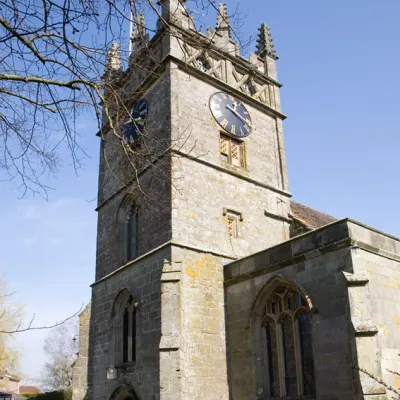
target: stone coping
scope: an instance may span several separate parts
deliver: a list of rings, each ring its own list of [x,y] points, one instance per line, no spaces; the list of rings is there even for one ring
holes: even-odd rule
[[[89,286],[93,287],[102,282],[119,273],[127,268],[132,266],[139,265],[142,260],[152,256],[158,252],[166,249],[176,247],[196,252],[207,254],[211,254],[215,256],[220,257],[224,260],[232,260],[235,258],[231,255],[226,253],[218,252],[212,249],[207,249],[187,244],[181,242],[177,242],[173,240],[169,240],[159,246],[140,256],[132,260],[121,266],[112,272],[100,278]]]
[[[239,260],[236,260],[226,265],[224,271],[225,285],[229,286],[238,282],[279,269],[283,267],[287,266],[337,250],[343,247],[360,248],[366,251],[374,253],[384,257],[400,261],[400,240],[397,238],[347,218],[345,218],[324,226],[318,229],[308,232],[272,247]]]

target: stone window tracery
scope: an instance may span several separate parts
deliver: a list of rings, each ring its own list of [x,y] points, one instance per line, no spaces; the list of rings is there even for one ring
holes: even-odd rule
[[[265,340],[267,375],[269,394],[271,399],[311,395],[315,395],[314,363],[313,358],[311,335],[310,310],[307,301],[301,293],[290,286],[282,284],[272,292],[266,304],[262,324],[265,334]]]

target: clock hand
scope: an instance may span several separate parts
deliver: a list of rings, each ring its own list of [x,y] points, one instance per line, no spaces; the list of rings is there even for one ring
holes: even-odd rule
[[[242,117],[236,110],[236,109],[233,108],[228,105],[225,107],[228,109],[235,115],[244,122],[248,125],[251,125],[249,121]]]

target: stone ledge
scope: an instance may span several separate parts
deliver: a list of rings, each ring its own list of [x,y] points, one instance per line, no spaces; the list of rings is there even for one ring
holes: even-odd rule
[[[400,262],[400,254],[396,254],[385,250],[360,241],[354,240],[352,240],[353,245],[358,247],[363,250],[383,257],[389,259],[399,262]]]
[[[188,154],[172,148],[171,152],[183,157],[190,159],[191,161],[195,161],[199,163],[217,170],[231,175],[241,179],[249,182],[253,184],[270,190],[288,197],[292,197],[291,193],[285,191],[272,186],[253,179],[246,176],[237,171],[234,171],[209,162],[200,158],[192,156]]]
[[[349,287],[354,286],[364,286],[369,283],[369,279],[366,276],[362,275],[357,275],[347,272],[343,271],[343,274],[347,282]]]
[[[343,247],[349,247],[349,251],[362,250],[400,262],[400,241],[393,237],[371,229],[350,219],[345,218],[311,231],[259,252],[227,264],[224,269],[225,285],[228,286],[240,281],[246,280],[253,276],[257,276],[269,272],[337,250]],[[358,286],[367,284],[366,277],[356,276],[345,276],[349,286]],[[360,238],[371,241],[369,242],[358,240]]]
[[[160,351],[175,351],[179,349],[180,347],[180,337],[162,336],[161,338],[159,347]]]
[[[365,336],[374,336],[378,333],[378,329],[375,323],[371,320],[363,320],[357,321],[359,320],[353,320],[352,322],[354,329],[355,335],[356,337]]]
[[[162,283],[173,282],[179,282],[181,279],[181,273],[180,271],[178,272],[163,272],[161,276],[161,281]]]
[[[257,276],[287,266],[314,258],[339,249],[345,247],[350,247],[352,242],[349,234],[346,220],[336,221],[317,230],[312,231],[296,237],[265,250],[233,262],[225,266],[224,273],[227,287],[228,286],[238,281],[246,280],[253,276]]]
[[[270,212],[266,210],[264,210],[264,215],[274,219],[276,219],[287,223],[290,224],[292,223],[292,219],[291,219],[287,217]]]
[[[235,258],[228,254],[215,251],[210,249],[206,249],[189,245],[182,243],[178,243],[171,240],[161,245],[154,249],[144,254],[122,266],[117,269],[109,274],[96,281],[89,286],[93,287],[102,282],[124,270],[129,267],[131,267],[138,263],[142,260],[149,257],[155,253],[169,246],[173,247],[173,246],[182,248],[198,252],[211,254],[222,258],[231,260],[235,260]],[[170,264],[164,260],[164,268],[169,268],[165,265],[174,265],[176,266],[171,268],[177,268],[177,263]],[[177,272],[181,269],[175,269],[171,271],[163,271],[168,273],[171,272]]]

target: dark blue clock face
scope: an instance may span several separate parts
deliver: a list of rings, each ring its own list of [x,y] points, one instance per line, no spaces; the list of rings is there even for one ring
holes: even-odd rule
[[[224,92],[218,92],[211,96],[210,101],[210,108],[214,118],[221,127],[230,134],[240,137],[246,137],[252,132],[252,122],[248,111],[244,105],[236,98]]]
[[[136,102],[132,109],[131,114],[126,116],[123,126],[123,136],[125,140],[129,143],[135,142],[144,131],[146,121],[148,113],[148,104],[145,99],[141,99],[137,102]]]

